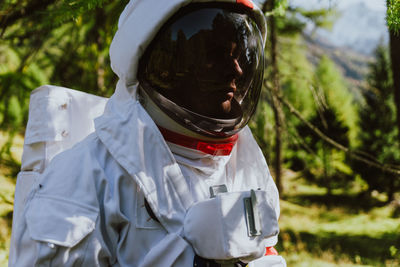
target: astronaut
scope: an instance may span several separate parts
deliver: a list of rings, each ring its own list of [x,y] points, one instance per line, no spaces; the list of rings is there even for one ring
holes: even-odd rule
[[[266,34],[265,18],[260,10],[249,0],[190,1],[186,0],[131,0],[119,18],[118,29],[110,48],[112,70],[120,77],[115,92],[108,101],[103,115],[95,119],[95,131],[72,148],[56,156],[38,180],[28,197],[23,214],[13,230],[14,250],[9,262],[10,266],[240,266],[286,266],[282,257],[270,253],[277,242],[279,209],[279,196],[265,160],[249,129],[246,125],[254,112],[260,93],[264,69],[263,53]]]

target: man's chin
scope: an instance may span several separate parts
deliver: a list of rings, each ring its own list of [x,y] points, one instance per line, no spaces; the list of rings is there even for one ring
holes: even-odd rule
[[[222,101],[221,107],[224,114],[229,114],[231,110],[231,100],[227,100],[223,102]]]

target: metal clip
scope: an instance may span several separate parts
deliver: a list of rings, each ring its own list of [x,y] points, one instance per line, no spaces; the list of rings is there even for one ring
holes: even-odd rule
[[[245,211],[245,215],[247,224],[248,234],[249,237],[253,236],[257,236],[261,235],[261,224],[258,210],[257,205],[257,198],[254,190],[250,190],[250,197],[246,198],[244,198]]]
[[[209,191],[210,189],[210,198],[214,198],[215,196],[219,194],[228,192],[227,187],[225,184],[220,185],[210,186]]]

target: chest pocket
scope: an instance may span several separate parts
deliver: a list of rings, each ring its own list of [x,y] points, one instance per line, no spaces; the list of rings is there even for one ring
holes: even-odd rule
[[[161,227],[160,223],[155,220],[156,218],[150,213],[152,212],[150,207],[145,199],[143,194],[140,190],[136,195],[136,227],[142,229],[160,229]]]
[[[46,196],[37,194],[33,200],[29,204],[26,214],[26,221],[30,237],[34,240],[47,243],[51,246],[55,245],[70,248],[76,246],[87,236],[94,230],[99,211],[93,207],[52,196]]]

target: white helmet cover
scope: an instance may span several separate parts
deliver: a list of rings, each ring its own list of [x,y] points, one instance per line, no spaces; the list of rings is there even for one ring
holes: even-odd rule
[[[265,18],[261,10],[249,0],[221,0],[217,1],[197,0],[170,0],[166,1],[154,0],[131,0],[125,8],[119,19],[118,28],[110,47],[111,66],[113,70],[126,87],[137,84],[137,72],[139,60],[157,33],[170,17],[171,17],[181,8],[192,3],[232,3],[249,7],[262,34],[263,42],[265,45],[266,33],[266,23]],[[152,10],[152,14],[149,16],[149,10]]]
[[[174,0],[165,1],[149,0],[131,0],[119,18],[118,29],[115,35],[110,48],[111,66],[113,70],[120,78],[119,85],[128,88],[129,93],[135,96],[138,82],[138,76],[139,60],[144,54],[147,48],[160,30],[178,11],[190,4],[202,4],[206,6],[209,3],[213,5],[218,4],[225,4],[233,6],[237,5],[239,9],[246,9],[246,13],[250,15],[259,31],[261,42],[258,49],[263,51],[266,37],[266,29],[265,18],[260,9],[249,0],[200,1]],[[173,101],[170,106],[176,108],[168,114],[179,114],[175,118],[172,115],[172,119],[178,122],[185,127],[200,134],[212,137],[229,137],[246,125],[255,109],[259,94],[259,90],[261,85],[262,72],[259,69],[257,77],[252,81],[259,80],[258,85],[252,87],[258,87],[255,93],[241,94],[247,97],[242,101],[238,100],[232,102],[233,107],[238,107],[234,117],[221,119],[196,112],[192,113],[187,109],[181,109],[179,105],[174,105]],[[257,60],[262,65],[263,59],[259,57]],[[237,90],[234,97],[239,96],[240,90]],[[246,109],[240,110],[241,106],[250,106]],[[161,102],[152,95],[154,102]],[[169,102],[167,98],[162,100],[163,103]],[[161,108],[165,113],[169,108]],[[149,15],[149,10],[153,11],[153,15]],[[162,98],[161,93],[157,96]]]

